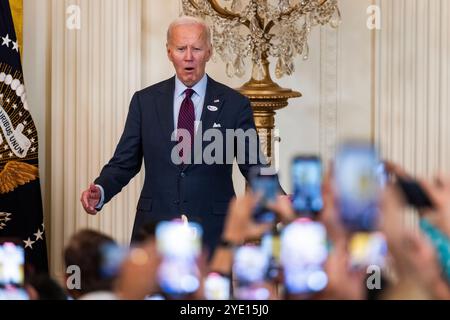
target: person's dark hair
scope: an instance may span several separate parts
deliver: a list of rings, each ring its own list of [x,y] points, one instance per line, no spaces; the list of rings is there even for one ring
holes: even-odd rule
[[[99,291],[112,291],[115,277],[107,277],[103,276],[101,270],[103,257],[102,256],[102,247],[109,245],[116,245],[116,242],[110,237],[97,231],[85,229],[78,232],[72,236],[64,252],[64,259],[66,268],[73,265],[80,267],[80,289],[73,289],[69,291],[75,296],[79,296],[90,292]]]
[[[37,293],[39,300],[67,300],[68,297],[63,288],[53,279],[47,274],[40,274],[31,276],[28,282],[28,285],[32,286]]]

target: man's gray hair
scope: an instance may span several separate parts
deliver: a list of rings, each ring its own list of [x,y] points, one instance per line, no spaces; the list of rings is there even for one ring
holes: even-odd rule
[[[167,33],[167,43],[169,44],[171,36],[172,29],[177,26],[184,25],[200,25],[203,27],[206,34],[206,39],[208,44],[211,45],[211,32],[209,27],[204,20],[198,17],[188,16],[181,16],[172,21],[168,28]]]

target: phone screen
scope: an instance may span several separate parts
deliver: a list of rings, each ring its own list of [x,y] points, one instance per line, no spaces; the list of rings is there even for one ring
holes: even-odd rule
[[[277,175],[273,174],[264,174],[264,167],[254,166],[251,170],[249,175],[250,179],[250,186],[253,192],[258,198],[258,202],[255,207],[253,217],[256,222],[263,223],[270,223],[275,221],[276,217],[275,213],[268,209],[267,208],[267,204],[276,202],[278,191],[278,182]]]
[[[236,286],[234,293],[235,298],[241,300],[267,300],[270,296],[269,289],[265,285],[265,280],[266,280],[269,267],[270,258],[266,251],[259,246],[250,245],[246,245],[238,248],[235,252],[233,264],[233,271],[236,281]]]
[[[282,230],[281,237],[281,263],[283,268],[284,278],[284,283],[287,293],[296,294],[314,293],[323,290],[326,286],[328,282],[328,277],[324,270],[324,265],[328,255],[326,231],[324,226],[320,223],[303,218],[296,221],[288,225]]]
[[[370,144],[356,143],[341,145],[336,158],[335,169],[335,178],[337,197],[337,204],[341,219],[345,227],[351,231],[370,231],[375,229],[378,221],[379,201],[382,185],[380,181],[380,160],[374,147]]]
[[[28,297],[24,288],[24,275],[25,253],[24,248],[20,245],[13,242],[6,241],[1,243],[0,244],[0,300],[27,300]]]
[[[127,257],[128,251],[126,248],[122,247],[117,244],[113,243],[107,243],[102,246],[100,250],[102,255],[101,272],[102,277],[109,278],[117,276],[119,273],[123,263]]]
[[[197,263],[197,260],[201,252],[201,247],[202,229],[199,224],[191,222],[187,223],[177,220],[168,222],[166,221],[159,223],[156,229],[156,237],[158,250],[162,256],[162,260],[158,272],[158,277],[160,286],[163,292],[174,297],[180,297],[196,292],[200,286],[200,275]]]
[[[222,274],[211,272],[213,273],[209,273],[205,280],[205,295],[206,299],[211,300],[229,300],[231,293],[231,280],[227,277],[220,275]]]
[[[263,235],[261,239],[261,247],[263,251],[267,254],[269,258],[268,277],[266,277],[270,280],[278,280],[280,273],[280,236],[278,232],[271,232]]]
[[[293,159],[291,171],[292,171],[293,191],[293,207],[296,212],[302,215],[311,213],[315,214],[321,211],[323,207],[322,193],[321,189],[322,179],[322,167],[321,160],[315,156],[306,157],[300,156]]]
[[[384,235],[380,232],[374,232],[370,233],[362,232],[358,232],[353,235],[350,241],[349,247],[351,264],[352,267],[361,268],[365,268],[371,265],[375,265],[381,268],[385,267],[385,262],[388,252],[387,243]]]

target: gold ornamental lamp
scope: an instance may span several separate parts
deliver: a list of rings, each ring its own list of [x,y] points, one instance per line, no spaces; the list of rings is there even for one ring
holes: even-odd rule
[[[272,145],[275,138],[273,134],[276,110],[286,107],[290,98],[300,97],[301,93],[281,87],[272,80],[269,69],[269,56],[276,59],[275,75],[278,79],[285,75],[291,75],[294,71],[294,56],[301,55],[307,60],[309,53],[307,38],[313,26],[329,24],[333,27],[337,27],[340,21],[340,14],[336,0],[186,0],[182,0],[184,14],[201,17],[207,21],[211,28],[212,40],[215,51],[226,64],[226,72],[229,77],[237,76],[242,77],[245,73],[245,60],[250,57],[252,64],[252,75],[250,80],[237,90],[249,98],[253,109],[256,126],[261,139],[262,146],[268,159],[272,159]]]

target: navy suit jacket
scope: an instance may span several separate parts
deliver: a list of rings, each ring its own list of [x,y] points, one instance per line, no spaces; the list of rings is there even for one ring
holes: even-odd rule
[[[206,245],[213,251],[220,238],[230,199],[235,196],[232,178],[232,164],[207,164],[175,165],[171,159],[171,153],[177,142],[170,140],[174,130],[173,107],[173,100],[175,84],[175,77],[166,80],[135,93],[132,99],[124,130],[113,157],[103,169],[95,183],[104,187],[105,204],[124,187],[140,170],[143,158],[145,167],[145,181],[138,203],[132,238],[136,237],[138,231],[146,222],[179,218],[183,214],[193,221],[199,222],[204,229],[203,238]],[[250,101],[238,92],[208,77],[205,99],[201,118],[203,131],[213,128],[214,124],[220,124],[224,139],[226,129],[256,130]],[[254,159],[250,161],[251,157],[261,160],[246,147],[245,162],[238,165],[241,172],[247,180],[250,167],[255,164]],[[203,149],[211,142],[203,142]],[[258,140],[257,154],[261,153]],[[214,106],[218,109],[212,108],[206,106]],[[236,148],[232,151],[236,154]]]

